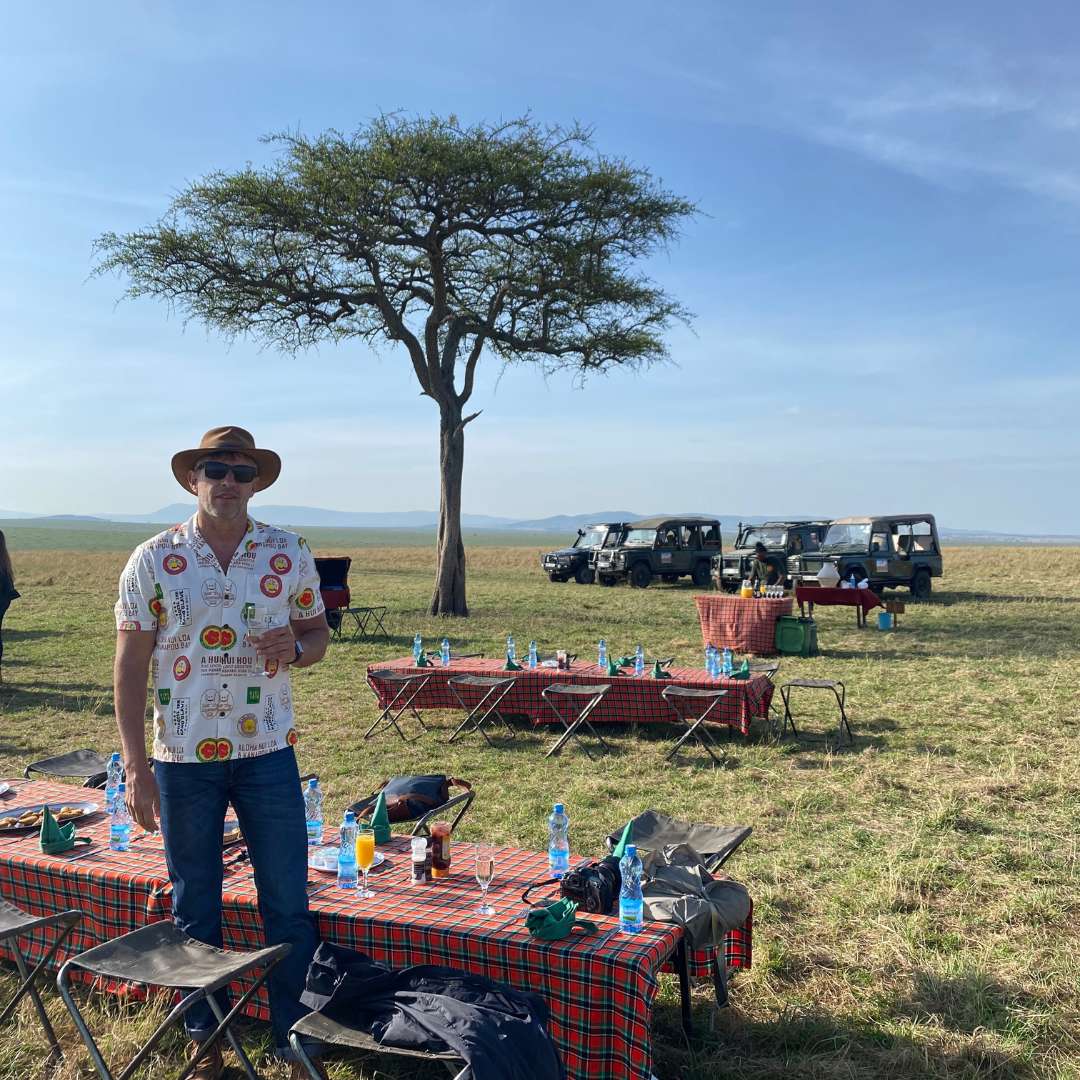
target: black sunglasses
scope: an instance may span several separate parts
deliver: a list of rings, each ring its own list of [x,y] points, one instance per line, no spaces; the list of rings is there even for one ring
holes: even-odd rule
[[[252,465],[238,464],[232,465],[224,462],[211,461],[202,463],[199,468],[207,480],[221,481],[231,472],[236,482],[242,484],[251,483],[258,475],[258,468]]]

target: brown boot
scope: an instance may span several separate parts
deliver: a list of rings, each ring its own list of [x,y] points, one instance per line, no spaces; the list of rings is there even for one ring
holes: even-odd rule
[[[298,1061],[293,1061],[291,1065],[290,1076],[290,1080],[310,1080],[310,1075],[304,1065]],[[328,1076],[321,1062],[317,1059],[312,1059],[317,1075],[323,1080],[329,1080]]]
[[[190,1075],[190,1080],[219,1080],[223,1072],[223,1060],[221,1044],[219,1040],[208,1053],[200,1059],[194,1070]],[[188,1059],[194,1056],[201,1044],[193,1041],[190,1045]]]

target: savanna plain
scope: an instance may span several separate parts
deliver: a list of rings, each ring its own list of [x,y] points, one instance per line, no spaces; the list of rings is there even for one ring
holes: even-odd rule
[[[468,778],[479,793],[461,835],[541,849],[552,801],[568,803],[574,852],[597,856],[606,832],[649,805],[681,817],[752,826],[755,832],[724,868],[748,887],[755,901],[754,968],[734,978],[729,1007],[715,1011],[707,984],[694,989],[696,1034],[689,1044],[681,1033],[675,977],[664,975],[654,1020],[654,1070],[661,1080],[672,1078],[1080,1078],[1080,876],[1076,833],[1080,810],[1080,548],[951,548],[931,602],[909,606],[896,632],[856,628],[852,609],[818,609],[820,657],[784,660],[779,679],[815,675],[845,682],[855,745],[836,752],[819,742],[775,739],[765,722],[728,744],[728,764],[713,769],[703,753],[688,753],[672,768],[663,761],[675,729],[614,729],[614,753],[595,764],[574,748],[545,761],[550,731],[527,731],[493,750],[476,737],[445,745],[454,714],[430,714],[431,732],[408,744],[387,736],[365,743],[359,735],[377,713],[364,677],[367,664],[407,654],[417,629],[431,646],[446,633],[457,650],[498,656],[507,635],[591,657],[601,636],[617,656],[642,641],[648,653],[699,666],[702,646],[690,585],[643,589],[550,584],[538,568],[538,543],[496,546],[473,537],[468,552],[470,619],[445,621],[426,616],[434,570],[430,547],[310,530],[316,553],[352,555],[350,582],[356,602],[388,604],[389,639],[333,642],[324,663],[295,677],[301,770],[318,772],[328,793],[327,820],[392,774],[437,771]],[[4,685],[0,688],[0,776],[18,776],[25,762],[78,745],[110,750],[116,744],[111,685],[114,589],[128,550],[151,529],[67,533],[6,526],[21,593],[5,621]],[[86,1001],[107,1058],[126,1060],[162,1017],[162,1003],[136,1004],[98,995]],[[40,1076],[46,1047],[27,1003],[0,1033],[0,1078]],[[333,1079],[446,1075],[384,1059],[339,1057],[328,1063]],[[46,1001],[68,1052],[58,1080],[93,1075],[87,1058],[55,992]],[[166,1040],[147,1075],[173,1076],[182,1065],[183,1039]],[[823,700],[807,700],[801,731],[816,736],[836,721]],[[263,1028],[245,1032],[258,1068],[276,1078]],[[14,990],[12,969],[0,969],[0,994]]]

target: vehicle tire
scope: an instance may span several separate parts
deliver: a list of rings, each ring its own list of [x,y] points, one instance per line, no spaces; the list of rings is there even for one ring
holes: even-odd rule
[[[559,574],[553,572],[549,574],[549,578],[551,582],[556,583],[564,583],[567,579],[567,578]]]
[[[595,572],[591,567],[585,566],[581,566],[575,571],[574,578],[575,582],[582,585],[592,584],[595,579]]]
[[[869,587],[872,592],[879,597],[883,594],[885,587],[884,585],[876,584],[871,584]]]
[[[639,562],[633,566],[630,572],[630,583],[633,587],[640,588],[647,588],[650,584],[652,580],[652,572],[647,563]]]
[[[931,597],[932,588],[931,575],[929,571],[925,569],[920,569],[915,573],[910,586],[911,595],[913,599],[921,601],[927,600]]]
[[[671,584],[676,583],[679,578],[679,574],[672,574],[666,573],[661,575],[661,578],[664,583]]]
[[[707,562],[702,561],[697,563],[694,568],[691,575],[692,581],[695,587],[700,588],[708,588],[711,580],[711,569]]]
[[[617,584],[617,580],[614,576],[606,575],[600,575],[598,579],[600,584],[603,586],[612,587]]]

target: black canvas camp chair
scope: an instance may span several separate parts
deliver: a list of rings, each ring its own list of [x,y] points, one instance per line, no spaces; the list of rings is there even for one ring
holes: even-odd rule
[[[118,1075],[120,1080],[125,1080],[144,1062],[165,1032],[196,1003],[206,1000],[219,1024],[186,1065],[178,1080],[183,1080],[222,1037],[230,1044],[249,1080],[260,1080],[232,1029],[232,1024],[291,946],[287,943],[251,952],[236,952],[215,948],[191,938],[168,920],[152,923],[100,945],[68,960],[61,968],[57,980],[58,989],[102,1079],[114,1079],[71,993],[70,978],[76,968],[106,978],[179,990],[184,995],[133,1058]],[[262,972],[226,1014],[213,994],[261,966]]]
[[[27,765],[24,770],[24,777],[31,779],[33,773],[64,779],[80,779],[84,781],[83,786],[93,788],[104,787],[108,759],[94,750],[82,748],[36,761]]]
[[[665,757],[665,761],[671,761],[686,742],[695,738],[709,755],[715,765],[721,765],[726,759],[726,753],[716,743],[706,725],[709,715],[728,691],[699,689],[676,686],[668,686],[663,689],[661,696],[687,730],[680,737]]]
[[[589,721],[589,716],[611,688],[611,684],[585,685],[553,684],[541,690],[541,696],[565,730],[544,756],[549,757],[559,752],[570,739],[576,739],[591,761],[593,756],[587,745],[580,739],[578,732],[583,726],[598,740],[606,753],[612,749]],[[572,711],[565,716],[557,703],[566,702]]]
[[[494,746],[484,727],[493,717],[503,724],[512,739],[515,731],[509,721],[499,710],[500,704],[513,689],[515,682],[514,677],[498,677],[463,675],[449,679],[447,684],[462,709],[467,715],[448,737],[447,742],[452,742],[464,733],[469,734],[479,731],[489,746]],[[480,692],[480,699],[470,707],[462,697],[463,693]]]
[[[417,721],[423,731],[428,730],[421,716],[412,703],[424,688],[432,676],[430,671],[404,673],[388,669],[380,669],[369,673],[369,686],[373,680],[390,683],[395,692],[378,717],[362,735],[365,740],[386,730],[393,729],[405,742],[409,741],[398,722],[407,709]],[[377,690],[372,686],[378,704],[379,695]]]
[[[37,979],[47,967],[82,915],[79,910],[72,909],[56,914],[40,917],[31,915],[5,900],[0,899],[0,943],[5,943],[14,955],[20,981],[13,997],[0,1011],[0,1024],[4,1023],[13,1013],[20,1000],[27,995],[32,1001],[50,1048],[48,1063],[54,1064],[63,1057],[63,1053],[36,986]],[[19,938],[54,927],[60,929],[56,937],[31,972],[18,942]]]

